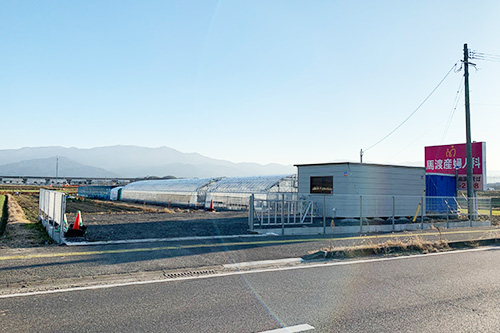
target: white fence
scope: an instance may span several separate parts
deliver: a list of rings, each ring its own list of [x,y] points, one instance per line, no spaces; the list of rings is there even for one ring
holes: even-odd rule
[[[50,190],[40,189],[39,202],[39,212],[38,217],[46,229],[50,237],[59,244],[64,243],[64,216],[66,208],[66,197],[65,193]]]
[[[281,198],[269,199],[259,199],[252,195],[251,194],[249,202],[249,226],[252,231],[254,227],[279,226],[283,228],[286,226],[299,226],[312,224],[317,213],[313,201],[301,200],[291,198],[286,198],[285,195],[281,195]]]

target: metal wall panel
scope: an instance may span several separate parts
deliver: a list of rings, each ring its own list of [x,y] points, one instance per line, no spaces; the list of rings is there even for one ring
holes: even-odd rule
[[[411,216],[415,214],[415,210],[419,203],[425,187],[425,168],[355,163],[332,163],[332,164],[298,165],[298,195],[313,200],[318,207],[323,211],[323,201],[325,205],[325,214],[330,217],[334,215],[333,211],[334,207],[338,217],[360,217],[360,213],[365,217],[386,217],[391,215],[393,201],[391,197],[407,197],[408,200],[401,198],[397,200],[410,201],[403,206],[399,205],[397,216]],[[310,180],[311,176],[333,176],[333,195],[310,194]],[[367,196],[364,200],[359,196]],[[376,200],[375,196],[381,196]],[[365,207],[363,208],[363,200]]]

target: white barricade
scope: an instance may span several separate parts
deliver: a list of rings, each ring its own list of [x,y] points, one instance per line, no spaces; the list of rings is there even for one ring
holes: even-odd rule
[[[65,193],[50,190],[40,189],[39,202],[39,212],[38,217],[46,229],[50,237],[59,244],[64,243],[64,217],[66,206],[66,197]]]

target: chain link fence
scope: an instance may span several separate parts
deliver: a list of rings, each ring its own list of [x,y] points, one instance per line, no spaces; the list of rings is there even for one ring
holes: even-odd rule
[[[344,195],[324,194],[326,195],[302,195],[295,198],[267,199],[251,198],[251,204],[249,210],[249,229],[271,226],[280,226],[306,225],[326,228],[331,224],[337,226],[359,226],[359,232],[372,229],[366,227],[376,225],[392,226],[392,230],[396,230],[395,225],[404,224],[415,224],[415,228],[424,229],[424,224],[448,227],[453,226],[473,226],[473,222],[488,222],[491,226],[493,212],[491,198],[441,197],[413,196]],[[303,219],[304,215],[308,215],[307,219]]]

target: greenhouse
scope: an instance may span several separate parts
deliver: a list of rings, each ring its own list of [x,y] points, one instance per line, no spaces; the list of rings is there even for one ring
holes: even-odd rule
[[[105,200],[110,200],[110,193],[113,187],[114,186],[80,186],[79,185],[77,194],[78,196],[87,198]]]
[[[122,189],[121,200],[153,204],[185,206],[190,207],[204,207],[206,191],[209,185],[221,178],[202,178],[200,179],[177,179],[155,180],[150,180],[134,182],[127,185]]]
[[[235,210],[248,208],[250,195],[254,194],[256,198],[261,199],[288,198],[293,194],[297,192],[296,175],[280,175],[276,176],[265,176],[221,178],[183,179],[151,180],[134,182],[127,185],[121,190],[121,200],[153,204],[182,206],[200,208],[208,208],[225,209]]]
[[[250,195],[254,194],[256,199],[274,199],[285,195],[288,199],[292,194],[297,192],[297,186],[296,175],[291,175],[258,176],[250,177],[239,177],[225,178],[211,184],[207,189],[205,206],[208,207],[212,204],[214,208],[221,208],[235,210],[248,208]]]
[[[120,201],[121,199],[122,192],[123,188],[123,186],[119,186],[111,189],[110,194],[110,200],[115,201]]]

